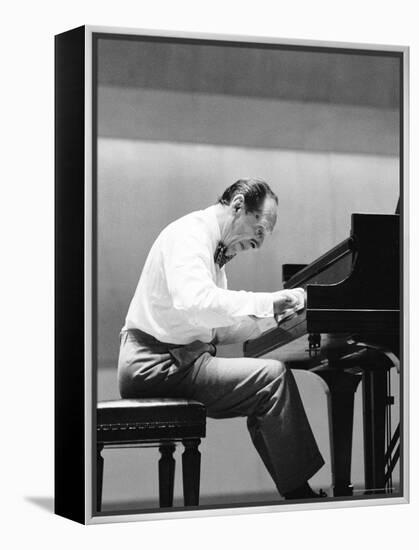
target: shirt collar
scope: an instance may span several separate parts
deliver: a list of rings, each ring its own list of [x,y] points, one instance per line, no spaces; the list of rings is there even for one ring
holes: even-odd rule
[[[221,235],[219,226],[216,215],[216,205],[213,205],[203,210],[203,213],[210,231],[211,241],[213,248],[213,253],[217,247],[219,242],[221,239]]]

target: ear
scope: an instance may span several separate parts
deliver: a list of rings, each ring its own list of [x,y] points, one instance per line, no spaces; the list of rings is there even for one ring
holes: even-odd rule
[[[235,195],[230,204],[231,207],[233,211],[236,215],[240,214],[245,208],[245,202],[244,195],[240,193],[240,194]]]

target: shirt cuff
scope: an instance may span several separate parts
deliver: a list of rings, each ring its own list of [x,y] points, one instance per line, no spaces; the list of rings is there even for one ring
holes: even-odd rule
[[[254,316],[258,318],[266,318],[274,316],[274,302],[272,293],[264,292],[254,293],[255,301],[255,311]]]

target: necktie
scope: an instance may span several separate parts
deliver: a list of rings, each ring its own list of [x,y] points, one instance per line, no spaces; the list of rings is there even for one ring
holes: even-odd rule
[[[227,247],[221,242],[219,242],[214,254],[214,260],[216,264],[220,267],[220,269],[229,261],[235,256],[233,255],[227,255],[226,253]]]

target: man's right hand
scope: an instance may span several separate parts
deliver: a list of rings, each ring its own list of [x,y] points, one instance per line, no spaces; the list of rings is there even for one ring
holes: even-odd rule
[[[274,303],[274,316],[281,315],[285,313],[290,313],[295,312],[305,307],[305,290],[302,288],[296,288],[292,289],[281,290],[273,293]]]

